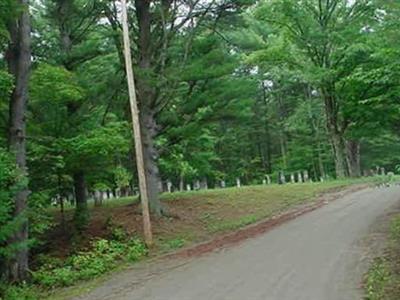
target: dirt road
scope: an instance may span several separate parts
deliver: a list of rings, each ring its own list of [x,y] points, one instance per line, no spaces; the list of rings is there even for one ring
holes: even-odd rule
[[[350,194],[323,207],[277,227],[261,236],[249,240],[237,246],[185,262],[171,262],[171,266],[157,271],[149,267],[138,271],[128,271],[115,276],[88,295],[76,299],[93,300],[103,300],[107,299],[120,300],[357,300],[363,298],[359,289],[362,273],[365,266],[365,250],[359,240],[367,235],[372,224],[392,207],[400,202],[400,187],[389,187],[385,188],[370,188]]]

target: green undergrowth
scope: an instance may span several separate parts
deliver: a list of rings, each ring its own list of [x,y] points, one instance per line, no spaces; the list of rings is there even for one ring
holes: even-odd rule
[[[36,300],[43,299],[47,293],[56,288],[71,286],[85,280],[96,278],[114,269],[123,262],[135,262],[143,258],[148,254],[148,250],[142,241],[138,239],[129,239],[123,241],[100,239],[91,242],[90,250],[78,252],[64,260],[46,256],[40,258],[41,262],[41,267],[37,270],[31,273],[32,280],[30,284],[25,284],[18,286],[3,286],[2,296],[0,299],[9,300]]]
[[[365,287],[367,300],[400,300],[400,214],[395,217],[391,221],[387,247],[384,256],[376,258],[366,275]]]

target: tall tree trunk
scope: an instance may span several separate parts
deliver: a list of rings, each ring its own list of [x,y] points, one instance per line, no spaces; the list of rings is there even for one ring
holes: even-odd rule
[[[159,188],[161,180],[157,163],[159,155],[157,150],[154,144],[154,140],[157,134],[157,127],[155,119],[150,111],[145,109],[141,111],[141,128],[143,148],[144,163],[145,167],[149,202],[150,208],[153,213],[157,215],[161,215],[164,213],[163,208],[159,199]]]
[[[75,200],[76,206],[74,218],[75,226],[78,231],[82,231],[86,227],[88,220],[88,212],[86,190],[85,177],[83,171],[78,171],[73,174],[73,179],[75,195]]]
[[[324,178],[326,177],[324,165],[323,161],[322,152],[322,146],[320,142],[318,145],[317,153],[318,151],[318,163],[319,173],[322,178]]]
[[[345,156],[343,150],[343,141],[342,137],[338,134],[334,132],[331,132],[330,135],[334,154],[335,166],[336,174],[337,178],[342,178],[346,177],[347,174],[346,169]]]
[[[360,144],[358,141],[352,140],[347,140],[345,141],[346,153],[346,159],[348,167],[350,177],[359,177],[361,176],[360,157]]]
[[[14,75],[15,81],[15,87],[11,97],[10,106],[9,149],[14,153],[17,165],[23,174],[27,175],[26,154],[26,113],[28,98],[28,87],[31,62],[31,55],[30,20],[28,4],[28,0],[20,0],[19,3],[24,7],[18,19],[9,26],[10,38],[10,43],[7,55],[7,59],[10,72]],[[28,268],[28,250],[25,244],[28,238],[28,222],[23,215],[24,220],[21,226],[16,231],[9,241],[10,244],[21,244],[8,264],[8,276],[11,282],[18,282],[26,279]],[[27,207],[27,200],[29,192],[27,187],[15,194],[14,201],[14,216],[19,217],[24,213]]]
[[[73,14],[73,0],[56,0],[56,10],[55,14],[58,24],[59,34],[60,32],[59,40],[62,51],[62,63],[65,68],[70,71],[73,71],[73,64],[71,58],[71,53],[73,46],[70,24],[68,22]],[[87,207],[87,200],[85,180],[85,175],[83,170],[75,170],[72,175],[75,192],[75,211],[74,220],[77,231],[81,231],[86,226],[89,218],[89,213]],[[80,104],[75,102],[67,103],[68,112],[69,116],[73,116],[79,110]]]
[[[283,169],[287,170],[287,158],[286,143],[284,135],[284,133],[281,133],[280,136],[280,146],[282,161],[283,165]]]
[[[156,97],[155,92],[150,83],[148,78],[144,78],[151,73],[152,56],[151,49],[151,26],[150,1],[135,1],[136,15],[138,21],[139,33],[137,42],[139,55],[138,60],[138,66],[142,71],[137,78],[137,88],[139,104],[141,130],[143,142],[143,151],[144,161],[147,179],[147,192],[149,199],[150,210],[156,215],[160,215],[164,213],[163,208],[159,199],[159,187],[160,179],[159,170],[157,165],[158,153],[154,141],[157,135],[158,131],[155,115],[155,107]]]
[[[339,129],[338,122],[338,113],[339,109],[338,104],[334,95],[334,86],[329,86],[321,90],[323,94],[324,100],[325,108],[327,123],[327,128],[330,138],[333,150],[335,165],[336,174],[337,178],[341,178],[346,177],[347,174],[345,157],[344,153],[344,149],[343,134]]]

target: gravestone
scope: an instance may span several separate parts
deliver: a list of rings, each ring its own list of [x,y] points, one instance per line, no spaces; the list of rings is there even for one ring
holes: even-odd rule
[[[308,182],[309,180],[309,175],[307,170],[304,170],[303,172],[303,176],[304,182]]]
[[[172,183],[169,179],[167,182],[167,189],[168,193],[171,193],[172,191]]]
[[[195,182],[193,184],[193,189],[195,190],[199,190],[200,188],[200,181],[199,180],[195,180]]]
[[[208,185],[207,178],[203,178],[200,183],[200,189],[204,189],[206,190],[208,189]]]
[[[291,173],[290,178],[291,183],[295,183],[295,177],[294,173]]]
[[[279,174],[278,179],[278,183],[280,184],[284,184],[286,183],[286,179],[283,171],[280,171]]]
[[[241,183],[240,178],[236,178],[236,185],[239,189],[241,187]]]
[[[303,180],[301,172],[298,172],[297,175],[297,179],[300,184],[301,182],[302,184]]]

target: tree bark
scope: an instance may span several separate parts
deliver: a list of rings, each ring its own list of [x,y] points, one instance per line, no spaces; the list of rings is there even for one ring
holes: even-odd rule
[[[31,29],[30,22],[30,18],[27,0],[20,0],[19,3],[24,7],[18,19],[9,24],[10,40],[9,48],[6,55],[10,73],[14,75],[15,81],[15,87],[12,94],[10,104],[9,149],[15,156],[17,166],[23,174],[27,175],[26,152],[26,115],[27,104],[29,96],[28,91],[28,87],[31,63],[31,40],[30,33]],[[8,277],[11,282],[19,282],[26,279],[28,268],[28,249],[25,244],[28,239],[28,221],[23,215],[24,220],[20,228],[19,227],[9,241],[10,244],[22,244],[16,251],[14,255],[8,263]],[[26,212],[29,191],[27,187],[17,192],[14,198],[14,217],[19,217]]]
[[[346,170],[345,157],[343,151],[343,142],[342,137],[338,134],[334,132],[331,132],[331,138],[334,155],[335,165],[336,174],[337,178],[342,178],[346,177],[347,173]]]
[[[157,163],[159,155],[154,142],[155,138],[157,134],[157,127],[155,119],[152,114],[152,113],[146,110],[142,110],[140,119],[141,123],[141,129],[143,146],[143,150],[144,164],[146,173],[147,185],[147,192],[149,200],[149,204],[151,212],[157,215],[161,215],[164,213],[164,209],[159,199],[159,188],[161,180]]]
[[[343,133],[339,129],[338,122],[338,113],[339,109],[334,92],[334,86],[328,86],[322,89],[322,93],[324,98],[324,102],[327,122],[327,128],[330,138],[333,150],[334,159],[335,163],[336,177],[339,178],[343,178],[347,176],[346,167],[346,163],[345,159],[344,150]]]
[[[360,144],[358,141],[352,140],[347,140],[345,141],[346,153],[346,159],[350,177],[359,177],[361,176],[360,157]]]
[[[152,60],[151,41],[151,24],[150,1],[135,1],[136,14],[139,30],[138,40],[137,42],[139,55],[138,60],[138,66],[142,71],[137,77],[137,89],[139,102],[140,120],[143,148],[144,163],[145,167],[147,183],[147,193],[149,200],[150,210],[157,215],[162,215],[164,210],[159,199],[159,193],[158,188],[161,181],[157,164],[159,154],[154,143],[154,141],[158,133],[158,128],[155,117],[155,110],[156,95],[154,89],[149,82],[149,79],[144,77],[151,73]]]
[[[73,174],[73,179],[75,194],[75,198],[76,206],[74,218],[76,229],[80,232],[86,227],[88,220],[88,210],[86,198],[86,188],[84,172],[80,171]]]
[[[322,152],[322,146],[320,142],[318,145],[317,154],[318,152],[318,165],[319,173],[320,177],[324,178],[326,177],[324,165],[323,161]]]

